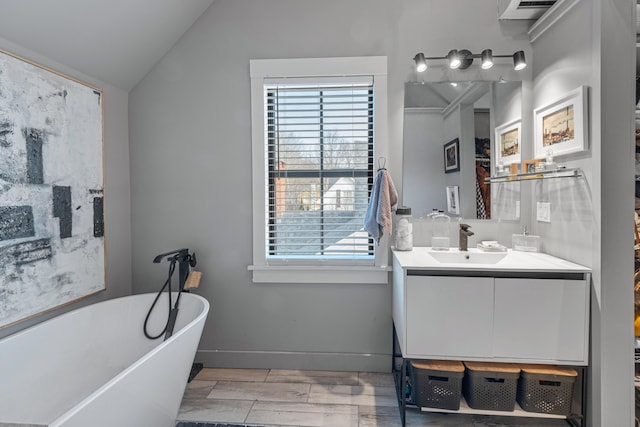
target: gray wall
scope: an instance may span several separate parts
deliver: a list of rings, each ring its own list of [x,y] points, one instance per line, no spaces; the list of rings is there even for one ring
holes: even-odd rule
[[[196,251],[204,277],[199,292],[213,304],[197,357],[209,365],[228,366],[390,370],[391,337],[390,295],[389,285],[253,284],[247,267],[252,261],[251,206],[249,59],[268,58],[388,55],[389,99],[390,157],[386,164],[398,188],[402,188],[402,127],[404,82],[414,78],[412,57],[421,50],[428,56],[443,56],[452,48],[467,48],[478,51],[491,46],[496,53],[530,49],[525,36],[512,37],[513,27],[503,28],[497,22],[494,0],[458,0],[453,8],[450,2],[366,0],[312,2],[295,0],[217,0],[163,59],[130,93],[130,126],[132,182],[134,293],[159,289],[169,266],[150,263],[155,253],[184,246]],[[433,80],[442,80],[442,67],[431,69]],[[474,17],[467,24],[458,25],[465,16]]]
[[[551,223],[540,223],[535,220],[535,209],[531,213],[534,232],[541,235],[544,251],[592,267],[592,335],[589,398],[592,425],[613,426],[633,426],[633,330],[633,234],[632,230],[634,198],[634,149],[633,126],[635,65],[633,59],[635,24],[633,3],[623,0],[589,0],[580,2],[549,29],[533,42],[533,108],[542,106],[580,85],[589,86],[590,107],[589,120],[590,146],[588,152],[569,155],[556,159],[570,167],[578,167],[584,170],[586,179],[538,183],[533,193],[534,201],[549,201],[551,205]]]
[[[58,309],[6,328],[0,331],[0,338],[60,314],[85,305],[104,300],[131,294],[132,290],[131,279],[131,217],[128,121],[128,94],[124,91],[82,74],[61,64],[56,63],[43,56],[27,50],[15,44],[0,38],[0,49],[8,51],[100,88],[104,91],[104,149],[105,209],[106,279],[106,291]]]

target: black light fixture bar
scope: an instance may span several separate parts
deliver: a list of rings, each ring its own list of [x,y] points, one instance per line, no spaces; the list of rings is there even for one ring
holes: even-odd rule
[[[494,58],[513,58],[514,69],[518,71],[526,67],[526,63],[524,51],[520,50],[511,55],[493,55],[492,49],[485,49],[479,54],[475,54],[468,50],[464,49],[459,50],[453,49],[445,57],[425,57],[422,52],[415,55],[414,60],[417,72],[424,72],[428,67],[427,60],[447,60],[450,68],[463,70],[469,68],[475,58],[481,58],[481,68],[488,69],[494,65]]]

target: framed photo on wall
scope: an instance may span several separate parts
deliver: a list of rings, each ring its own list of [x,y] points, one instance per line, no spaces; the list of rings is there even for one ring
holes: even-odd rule
[[[501,165],[507,166],[513,163],[519,163],[521,160],[521,119],[517,119],[498,126],[495,129],[495,157],[496,165],[503,164]]]
[[[460,213],[459,189],[458,186],[446,186],[447,200],[447,209],[448,213],[459,215]]]
[[[455,172],[460,170],[459,155],[459,140],[460,139],[456,138],[449,142],[444,145],[444,165],[445,173]]]
[[[534,114],[534,126],[535,130],[534,151],[535,158],[544,158],[550,155],[558,156],[583,151],[588,148],[588,86],[581,86],[549,104],[535,109]]]

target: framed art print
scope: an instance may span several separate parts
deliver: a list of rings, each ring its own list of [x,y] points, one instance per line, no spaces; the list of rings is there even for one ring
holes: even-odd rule
[[[505,166],[509,165],[512,163],[519,163],[521,160],[521,138],[522,134],[521,127],[521,120],[519,119],[498,126],[495,129],[495,157],[496,165],[501,164]]]
[[[587,86],[581,86],[549,104],[536,109],[534,113],[534,125],[535,129],[534,150],[535,158],[544,158],[550,155],[558,156],[583,151],[588,148],[588,90]]]
[[[460,170],[459,155],[460,152],[459,147],[459,140],[460,139],[456,138],[449,142],[444,145],[444,165],[445,173],[455,172]]]
[[[447,209],[448,213],[459,215],[460,213],[459,186],[446,186],[447,200]]]

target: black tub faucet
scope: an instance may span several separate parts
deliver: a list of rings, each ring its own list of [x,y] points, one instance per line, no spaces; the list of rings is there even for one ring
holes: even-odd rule
[[[467,224],[462,224],[461,222],[459,232],[459,250],[462,251],[467,251],[468,249],[468,237],[474,235],[474,234],[475,233],[470,230],[470,226]]]
[[[179,268],[179,289],[182,290],[186,281],[189,271],[189,267],[195,267],[197,262],[195,252],[190,255],[187,247],[182,249],[176,250],[163,253],[156,256],[153,261],[155,263],[160,263],[164,257],[167,257],[167,261],[174,262],[178,262]]]

